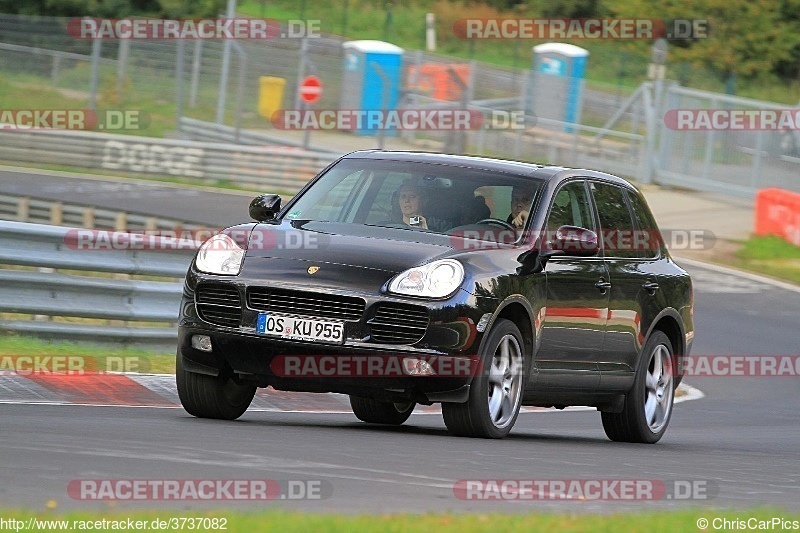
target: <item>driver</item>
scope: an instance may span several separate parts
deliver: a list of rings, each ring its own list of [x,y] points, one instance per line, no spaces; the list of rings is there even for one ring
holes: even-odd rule
[[[517,229],[521,230],[524,226],[529,216],[530,209],[535,193],[535,189],[526,185],[515,185],[512,190],[511,203],[511,212],[506,221]]]
[[[404,183],[398,191],[398,200],[403,223],[416,228],[428,229],[427,221],[425,217],[421,215],[422,193],[419,187],[411,183]]]

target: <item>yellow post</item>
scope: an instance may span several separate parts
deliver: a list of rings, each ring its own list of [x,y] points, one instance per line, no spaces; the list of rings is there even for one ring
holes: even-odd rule
[[[259,79],[259,90],[258,113],[263,117],[270,120],[274,112],[280,110],[282,106],[286,79],[277,77],[260,76]]]

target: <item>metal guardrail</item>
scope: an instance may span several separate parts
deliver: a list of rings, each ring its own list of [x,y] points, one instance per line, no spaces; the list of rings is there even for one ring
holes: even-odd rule
[[[332,160],[331,154],[306,151],[301,149],[246,146],[213,142],[198,142],[79,131],[49,130],[0,130],[0,161],[17,164],[62,165],[116,172],[130,172],[148,175],[171,176],[207,182],[226,181],[244,187],[295,192],[303,186]]]
[[[169,219],[148,215],[49,200],[31,198],[23,196],[0,194],[0,219],[62,226],[101,229],[132,230],[152,230],[199,229],[197,225],[184,223],[176,219]]]
[[[149,249],[89,249],[76,240],[76,232],[88,230],[6,221],[0,221],[0,264],[15,268],[0,268],[0,312],[29,315],[31,319],[0,319],[0,330],[10,331],[69,340],[88,340],[136,345],[174,346],[177,336],[176,324],[183,283],[174,279],[183,278],[199,242],[182,240],[180,249],[163,237],[154,237]],[[119,321],[164,324],[160,326],[119,325],[106,322]],[[129,275],[143,275],[170,279],[160,281],[130,279]],[[116,237],[124,237],[121,231],[107,234],[113,243]],[[78,271],[82,274],[56,272],[52,269]],[[87,321],[66,322],[72,318],[95,319]],[[18,267],[38,267],[38,270],[25,270]],[[50,320],[40,320],[41,315],[47,316]],[[114,273],[109,278],[100,273]]]
[[[302,148],[303,143],[282,137],[278,135],[271,135],[267,133],[247,130],[238,130],[234,127],[185,117],[181,117],[179,121],[179,129],[182,137],[189,140],[208,142],[219,142],[258,146],[286,147],[294,149]],[[322,154],[327,154],[332,159],[342,154],[336,151],[313,145],[308,150]]]

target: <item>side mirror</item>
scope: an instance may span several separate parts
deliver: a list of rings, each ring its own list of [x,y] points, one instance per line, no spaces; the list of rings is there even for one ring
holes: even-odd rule
[[[281,196],[274,194],[264,194],[258,196],[252,200],[249,206],[249,213],[250,217],[259,222],[266,222],[274,220],[279,212],[281,207]]]
[[[565,225],[558,228],[552,238],[545,243],[545,248],[541,253],[546,256],[561,255],[582,257],[586,257],[596,255],[599,251],[598,235],[593,231],[582,227]]]
[[[552,238],[545,241],[541,251],[536,246],[517,257],[521,265],[516,270],[520,276],[543,271],[549,258],[553,256],[567,256],[586,257],[596,255],[599,251],[598,237],[596,233],[586,228],[565,225],[558,228]]]

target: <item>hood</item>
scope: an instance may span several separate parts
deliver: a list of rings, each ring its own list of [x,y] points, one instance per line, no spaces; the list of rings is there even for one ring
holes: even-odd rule
[[[255,226],[249,240],[246,258],[290,260],[327,264],[383,271],[394,274],[416,265],[446,256],[454,251],[448,236],[411,230],[354,224],[308,221],[284,221],[279,224],[259,224]]]

